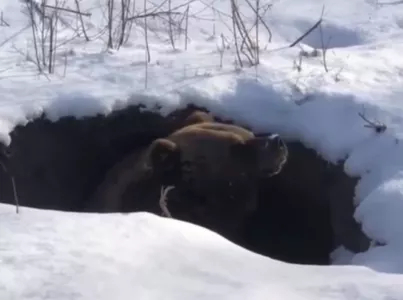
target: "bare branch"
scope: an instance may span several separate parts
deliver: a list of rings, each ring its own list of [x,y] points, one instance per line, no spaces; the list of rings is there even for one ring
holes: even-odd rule
[[[256,17],[255,23],[256,29],[255,27],[256,33],[255,32],[256,38],[256,42],[255,48],[256,54],[256,64],[259,64],[260,62],[260,57],[259,40],[259,12],[260,0],[256,0],[256,13],[255,11]]]
[[[147,19],[146,17],[144,21],[145,39],[146,48],[145,57],[145,89],[147,89],[148,85],[148,65],[151,59],[150,54],[150,52],[148,40],[148,30]],[[147,4],[147,0],[144,0],[144,11],[146,11]]]
[[[34,9],[33,3],[32,1],[26,4],[28,9],[31,23],[32,33],[33,38],[35,55],[36,59],[36,64],[39,72],[42,73],[42,71],[39,54],[37,43],[36,30],[35,31],[36,26],[35,22]]]
[[[172,0],[168,0],[168,8],[169,14],[168,12],[169,24],[169,36],[172,47],[175,51],[175,44],[173,35],[173,31],[172,24],[173,26],[172,13]]]
[[[288,47],[292,48],[293,47],[301,41],[307,36],[314,30],[319,26],[320,26],[323,20],[324,6],[322,9],[322,12],[319,20],[306,32],[295,41]]]
[[[111,49],[113,49],[113,39],[112,35],[113,29],[113,16],[114,4],[114,0],[108,0],[107,4],[108,12],[108,40],[107,47]]]
[[[3,11],[1,11],[0,20],[0,26],[10,27],[10,24],[4,20]]]
[[[153,17],[157,17],[163,15],[170,15],[170,14],[182,15],[182,14],[178,12],[162,11],[160,12],[154,12],[146,13],[139,15],[133,16],[127,19],[127,21],[131,21],[142,18]]]
[[[186,11],[185,32],[185,50],[187,50],[188,42],[188,27],[189,11],[189,6],[188,4]]]
[[[127,1],[125,0],[121,0],[121,20],[120,35],[118,45],[118,50],[123,44],[125,39],[125,35],[127,24],[127,18],[126,16],[128,12],[126,5],[128,6],[130,4],[125,2]]]
[[[377,122],[369,121],[371,120],[367,119],[363,113],[358,113],[358,114],[367,124],[363,125],[365,126],[363,127],[370,128],[374,129],[376,133],[382,133],[386,131],[387,127],[385,124]]]
[[[269,36],[269,42],[271,42],[272,38],[272,33],[269,27],[265,21],[263,19],[260,13],[259,12],[259,0],[256,0],[257,2],[256,8],[251,4],[249,0],[246,0],[246,2],[249,6],[254,12],[259,20],[268,32]],[[268,4],[266,11],[272,6],[272,4]]]
[[[80,0],[75,0],[76,7],[78,12],[79,12],[79,16],[82,30],[85,38],[87,42],[91,40],[89,38],[88,36],[84,25],[83,14],[81,12],[79,1]]]
[[[10,174],[10,178],[13,190],[14,201],[15,203],[16,209],[16,213],[19,214],[19,201],[17,192],[16,185],[14,177]],[[0,165],[4,171],[5,173],[9,174],[9,173],[5,165],[2,161],[0,161]]]
[[[77,14],[81,16],[84,16],[89,17],[93,14],[89,13],[84,13],[79,10],[74,10],[67,8],[64,7],[54,6],[46,4],[42,4],[41,6],[47,8],[63,11],[72,13]],[[77,0],[76,1],[76,4],[78,8],[77,1]]]
[[[242,38],[242,41],[240,49],[241,51],[248,60],[251,65],[255,65],[256,64],[256,60],[254,56],[253,45],[253,43],[251,39],[244,23],[240,14],[238,7],[235,2],[235,0],[231,0],[233,4],[232,11],[237,27],[238,30]],[[247,54],[244,50],[243,45],[244,45],[246,44],[249,54]]]

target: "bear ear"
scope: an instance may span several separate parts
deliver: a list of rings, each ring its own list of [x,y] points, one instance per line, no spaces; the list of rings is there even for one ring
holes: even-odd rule
[[[187,117],[184,122],[184,127],[185,127],[196,124],[207,122],[214,122],[214,118],[210,114],[203,111],[196,110]]]
[[[171,176],[180,169],[180,159],[181,155],[179,147],[173,142],[169,140],[165,139],[157,139],[152,143],[151,148],[150,155],[150,159],[153,171],[158,175],[166,177]]]

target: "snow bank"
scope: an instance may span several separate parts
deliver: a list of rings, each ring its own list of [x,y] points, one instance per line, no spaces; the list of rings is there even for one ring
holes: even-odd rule
[[[229,242],[215,233],[194,225],[145,213],[99,215],[65,213],[24,208],[20,215],[16,215],[13,206],[0,205],[0,262],[1,268],[0,297],[7,300],[72,299],[79,300],[84,299],[115,300],[138,299],[266,299],[270,295],[289,300],[314,299],[401,299],[403,288],[401,276],[378,273],[363,267],[327,267],[301,266],[283,263],[250,252]]]
[[[82,116],[107,113],[130,104],[143,103],[150,107],[162,103],[164,114],[190,103],[202,105],[215,113],[249,125],[256,131],[276,131],[289,139],[298,139],[330,161],[346,159],[345,169],[348,174],[363,176],[356,189],[356,217],[369,237],[387,245],[374,247],[365,253],[351,256],[347,263],[365,265],[379,271],[403,273],[403,178],[403,151],[402,56],[403,46],[402,19],[403,5],[381,4],[376,1],[304,1],[303,5],[295,0],[276,1],[265,17],[273,32],[273,42],[268,44],[268,34],[261,28],[260,42],[263,48],[259,67],[239,69],[234,63],[235,54],[233,48],[225,50],[220,68],[221,33],[231,39],[228,23],[229,1],[195,1],[190,5],[189,33],[190,41],[186,52],[182,41],[178,41],[176,51],[171,50],[166,33],[166,22],[150,20],[149,42],[151,57],[146,74],[144,62],[143,23],[137,22],[129,43],[118,51],[104,51],[105,40],[95,38],[88,43],[77,37],[59,48],[55,75],[38,76],[35,65],[27,58],[33,55],[31,34],[19,2],[8,0],[0,3],[0,8],[11,27],[0,27],[0,87],[2,94],[0,102],[0,140],[10,144],[9,132],[18,124],[22,124],[44,112],[54,121],[65,115]],[[386,299],[389,292],[381,292],[383,283],[391,287],[390,300],[398,288],[390,277],[359,268],[303,268],[282,264],[253,255],[193,227],[140,214],[101,217],[39,212],[24,209],[24,216],[12,216],[8,213],[2,218],[0,259],[11,261],[0,281],[18,300],[24,290],[13,285],[13,279],[32,280],[31,276],[41,276],[32,286],[49,283],[56,274],[60,284],[53,292],[62,293],[64,284],[85,285],[89,279],[100,284],[84,290],[83,295],[106,295],[102,289],[109,280],[113,281],[122,293],[135,291],[143,299],[156,298],[161,289],[165,298],[174,297],[174,290],[180,285],[181,297],[210,294],[209,298],[241,298],[247,295],[258,296],[271,291],[289,293],[277,287],[296,286],[299,294],[310,293],[326,300],[322,291],[340,293],[350,298]],[[326,4],[323,27],[324,39],[329,42],[326,73],[321,57],[304,58],[299,73],[293,66],[300,49],[287,47],[319,19],[323,4]],[[125,233],[134,238],[119,240],[119,252],[111,241],[115,234],[90,235],[82,239],[77,235],[81,232],[68,218],[97,232],[127,225],[134,230]],[[87,21],[89,35],[96,36],[104,21],[95,0],[80,4],[94,15]],[[368,119],[385,123],[389,127],[385,133],[376,135],[357,114],[364,113]],[[60,268],[35,258],[61,251]],[[303,43],[304,50],[318,46],[320,36],[316,29]],[[190,228],[204,237],[189,241],[174,232],[184,232]],[[174,257],[191,259],[192,263],[186,266],[172,263]],[[253,22],[253,13],[241,2],[243,14]],[[60,40],[71,38],[71,29],[66,28],[60,34]],[[39,222],[42,218],[66,220],[64,222]],[[108,251],[92,257],[93,252],[106,246]],[[184,245],[180,250],[173,250],[170,245]],[[131,273],[123,279],[111,275]],[[14,230],[20,230],[23,235],[10,234]],[[144,249],[138,245],[140,238],[144,240]],[[184,1],[176,0],[172,5],[181,5]],[[301,276],[310,279],[310,283],[304,283]],[[121,252],[118,259],[109,255]],[[79,252],[67,253],[69,247]],[[68,273],[58,273],[64,266]],[[68,296],[58,293],[58,300]],[[184,249],[193,251],[192,257]],[[72,282],[70,276],[79,276]],[[91,264],[88,270],[83,264]]]

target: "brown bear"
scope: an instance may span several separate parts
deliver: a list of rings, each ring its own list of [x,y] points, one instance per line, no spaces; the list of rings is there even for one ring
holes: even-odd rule
[[[101,206],[105,212],[148,210],[154,211],[157,207],[161,185],[172,185],[176,187],[168,194],[168,207],[173,217],[202,225],[229,237],[240,230],[240,226],[247,215],[255,210],[257,203],[257,179],[261,177],[272,176],[280,172],[287,159],[288,152],[285,144],[278,135],[269,135],[256,138],[253,133],[239,126],[213,122],[202,114],[198,114],[195,124],[186,126],[176,131],[165,138],[157,139],[147,148],[132,154],[125,158],[110,170],[94,196],[94,202]],[[150,204],[141,207],[140,202]]]
[[[211,114],[198,110],[197,110],[193,112],[184,120],[183,127],[200,123],[207,122],[214,122],[214,118]]]

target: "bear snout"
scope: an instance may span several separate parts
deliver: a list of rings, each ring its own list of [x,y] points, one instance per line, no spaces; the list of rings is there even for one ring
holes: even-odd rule
[[[284,141],[280,136],[279,134],[273,134],[268,137],[272,144],[273,145],[281,149],[283,149],[287,146],[286,145]]]

